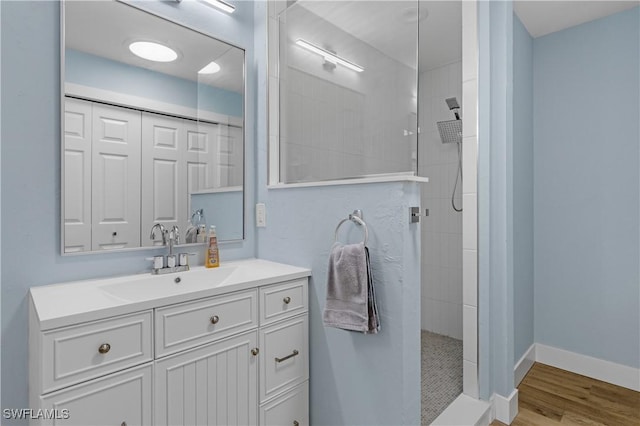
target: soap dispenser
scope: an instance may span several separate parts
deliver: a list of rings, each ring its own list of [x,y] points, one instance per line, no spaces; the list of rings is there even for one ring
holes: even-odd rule
[[[209,268],[219,267],[219,252],[217,240],[216,229],[215,225],[211,225],[208,236],[208,243],[205,261],[205,267]]]

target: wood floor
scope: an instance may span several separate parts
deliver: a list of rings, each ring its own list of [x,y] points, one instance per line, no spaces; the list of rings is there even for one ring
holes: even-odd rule
[[[542,364],[536,362],[527,375],[518,387],[519,413],[511,425],[516,426],[576,425],[599,426],[603,425],[640,426],[640,393],[604,382],[582,376]],[[503,426],[502,422],[494,421],[490,426]]]

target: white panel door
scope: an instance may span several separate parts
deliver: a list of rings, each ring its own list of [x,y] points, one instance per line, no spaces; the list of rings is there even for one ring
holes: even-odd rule
[[[152,241],[148,238],[151,228],[155,223],[160,223],[169,229],[176,224],[184,234],[186,230],[187,215],[186,168],[184,164],[184,155],[186,140],[184,120],[150,113],[142,113],[142,246],[162,245],[161,235],[156,235],[156,240]]]
[[[256,331],[204,346],[156,361],[155,376],[154,422],[158,425],[257,425],[257,356],[252,355],[251,350],[256,347],[257,336]]]
[[[218,150],[217,156],[213,157],[218,159],[215,169],[218,175],[217,180],[220,187],[241,186],[243,183],[243,152],[242,129],[234,126],[220,125],[219,129],[217,146]]]
[[[93,221],[92,250],[105,250],[127,248],[140,246],[140,197],[141,115],[139,111],[93,103],[92,202],[92,215]]]
[[[218,150],[218,125],[193,121],[185,120],[186,142],[184,155],[184,163],[186,167],[187,191],[187,201],[186,205],[188,214],[187,219],[189,219],[192,211],[190,194],[196,192],[219,187],[219,180],[216,173],[215,166],[217,162]],[[206,218],[207,212],[204,213]]]
[[[92,110],[91,102],[70,98],[65,98],[64,133],[64,174],[63,178],[64,198],[64,251],[68,253],[72,252],[91,251],[91,170]]]
[[[61,419],[49,420],[43,420],[37,423],[43,425],[76,425],[80,426],[95,425],[122,425],[133,426],[152,425],[152,367],[150,363],[139,367],[133,368],[74,386],[41,397],[41,408],[50,410],[55,409]],[[68,417],[64,414],[63,410],[68,410]]]

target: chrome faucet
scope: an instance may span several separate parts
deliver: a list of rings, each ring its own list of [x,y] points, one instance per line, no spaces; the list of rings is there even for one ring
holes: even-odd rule
[[[155,223],[151,230],[150,238],[155,241],[156,235],[156,230],[159,230],[162,237],[162,245],[166,247],[168,242],[169,252],[165,263],[165,257],[161,255],[149,259],[154,261],[154,266],[150,272],[155,275],[175,272],[188,271],[189,269],[187,253],[181,253],[176,257],[173,253],[175,243],[176,244],[180,244],[180,232],[178,226],[174,225],[169,232],[161,223]]]
[[[162,237],[162,244],[163,246],[167,244],[167,240],[166,229],[163,224],[157,223],[155,224],[154,224],[151,230],[150,237],[151,241],[155,241],[156,237],[155,232],[158,228],[160,232]]]

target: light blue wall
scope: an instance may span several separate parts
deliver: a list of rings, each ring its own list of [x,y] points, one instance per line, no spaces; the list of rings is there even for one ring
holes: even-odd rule
[[[421,205],[419,183],[392,183],[268,190],[262,184],[259,198],[267,204],[267,227],[258,231],[258,257],[311,268],[312,274],[309,296],[310,306],[310,423],[317,425],[415,425],[420,423],[420,230],[418,224],[409,224],[408,207]],[[369,248],[381,319],[381,332],[374,336],[323,327],[322,312],[325,305],[328,256],[333,242],[336,224],[355,209],[362,209],[369,231]],[[347,222],[342,229],[340,242],[362,241],[362,230]]]
[[[516,362],[520,359],[534,342],[534,300],[533,241],[534,237],[533,220],[533,133],[533,40],[519,19],[514,15],[513,98],[513,195],[513,246],[514,302],[514,339],[515,349],[514,358]]]
[[[0,298],[2,303],[2,407],[27,408],[27,309],[26,298],[29,287],[63,281],[113,275],[113,271],[123,274],[139,273],[150,270],[145,258],[155,252],[151,250],[129,253],[116,253],[68,257],[60,256],[60,123],[60,89],[59,2],[0,2],[2,56],[1,73],[1,181],[2,273]],[[142,2],[143,7],[217,37],[247,48],[248,99],[255,105],[256,87],[256,65],[253,58],[253,3],[237,1],[234,15],[221,13],[199,2]],[[248,225],[245,242],[221,245],[221,259],[229,259],[255,256],[254,227]],[[255,182],[255,132],[249,129],[246,136],[246,182]],[[255,107],[247,110],[246,128],[255,129]],[[254,185],[247,185],[246,200],[255,200]],[[253,210],[248,207],[244,218],[253,218]]]
[[[239,117],[243,116],[243,94],[221,89],[154,71],[126,64],[72,49],[65,49],[65,81],[71,83],[127,94],[196,109],[202,109],[227,115]]]
[[[487,399],[495,392],[507,398],[513,390],[514,341],[513,236],[513,31],[513,10],[511,1],[478,2],[479,66],[479,113],[478,190],[479,304],[479,378],[480,398]]]
[[[633,367],[640,368],[639,201],[639,121],[640,112],[639,23],[640,7],[543,37],[534,40],[534,135],[535,321],[536,342]]]
[[[223,240],[235,240],[242,239],[243,223],[243,217],[237,213],[243,210],[243,195],[242,191],[234,191],[230,192],[222,192],[203,194],[191,194],[191,211],[199,209],[204,209],[207,226],[215,225],[218,239]]]

